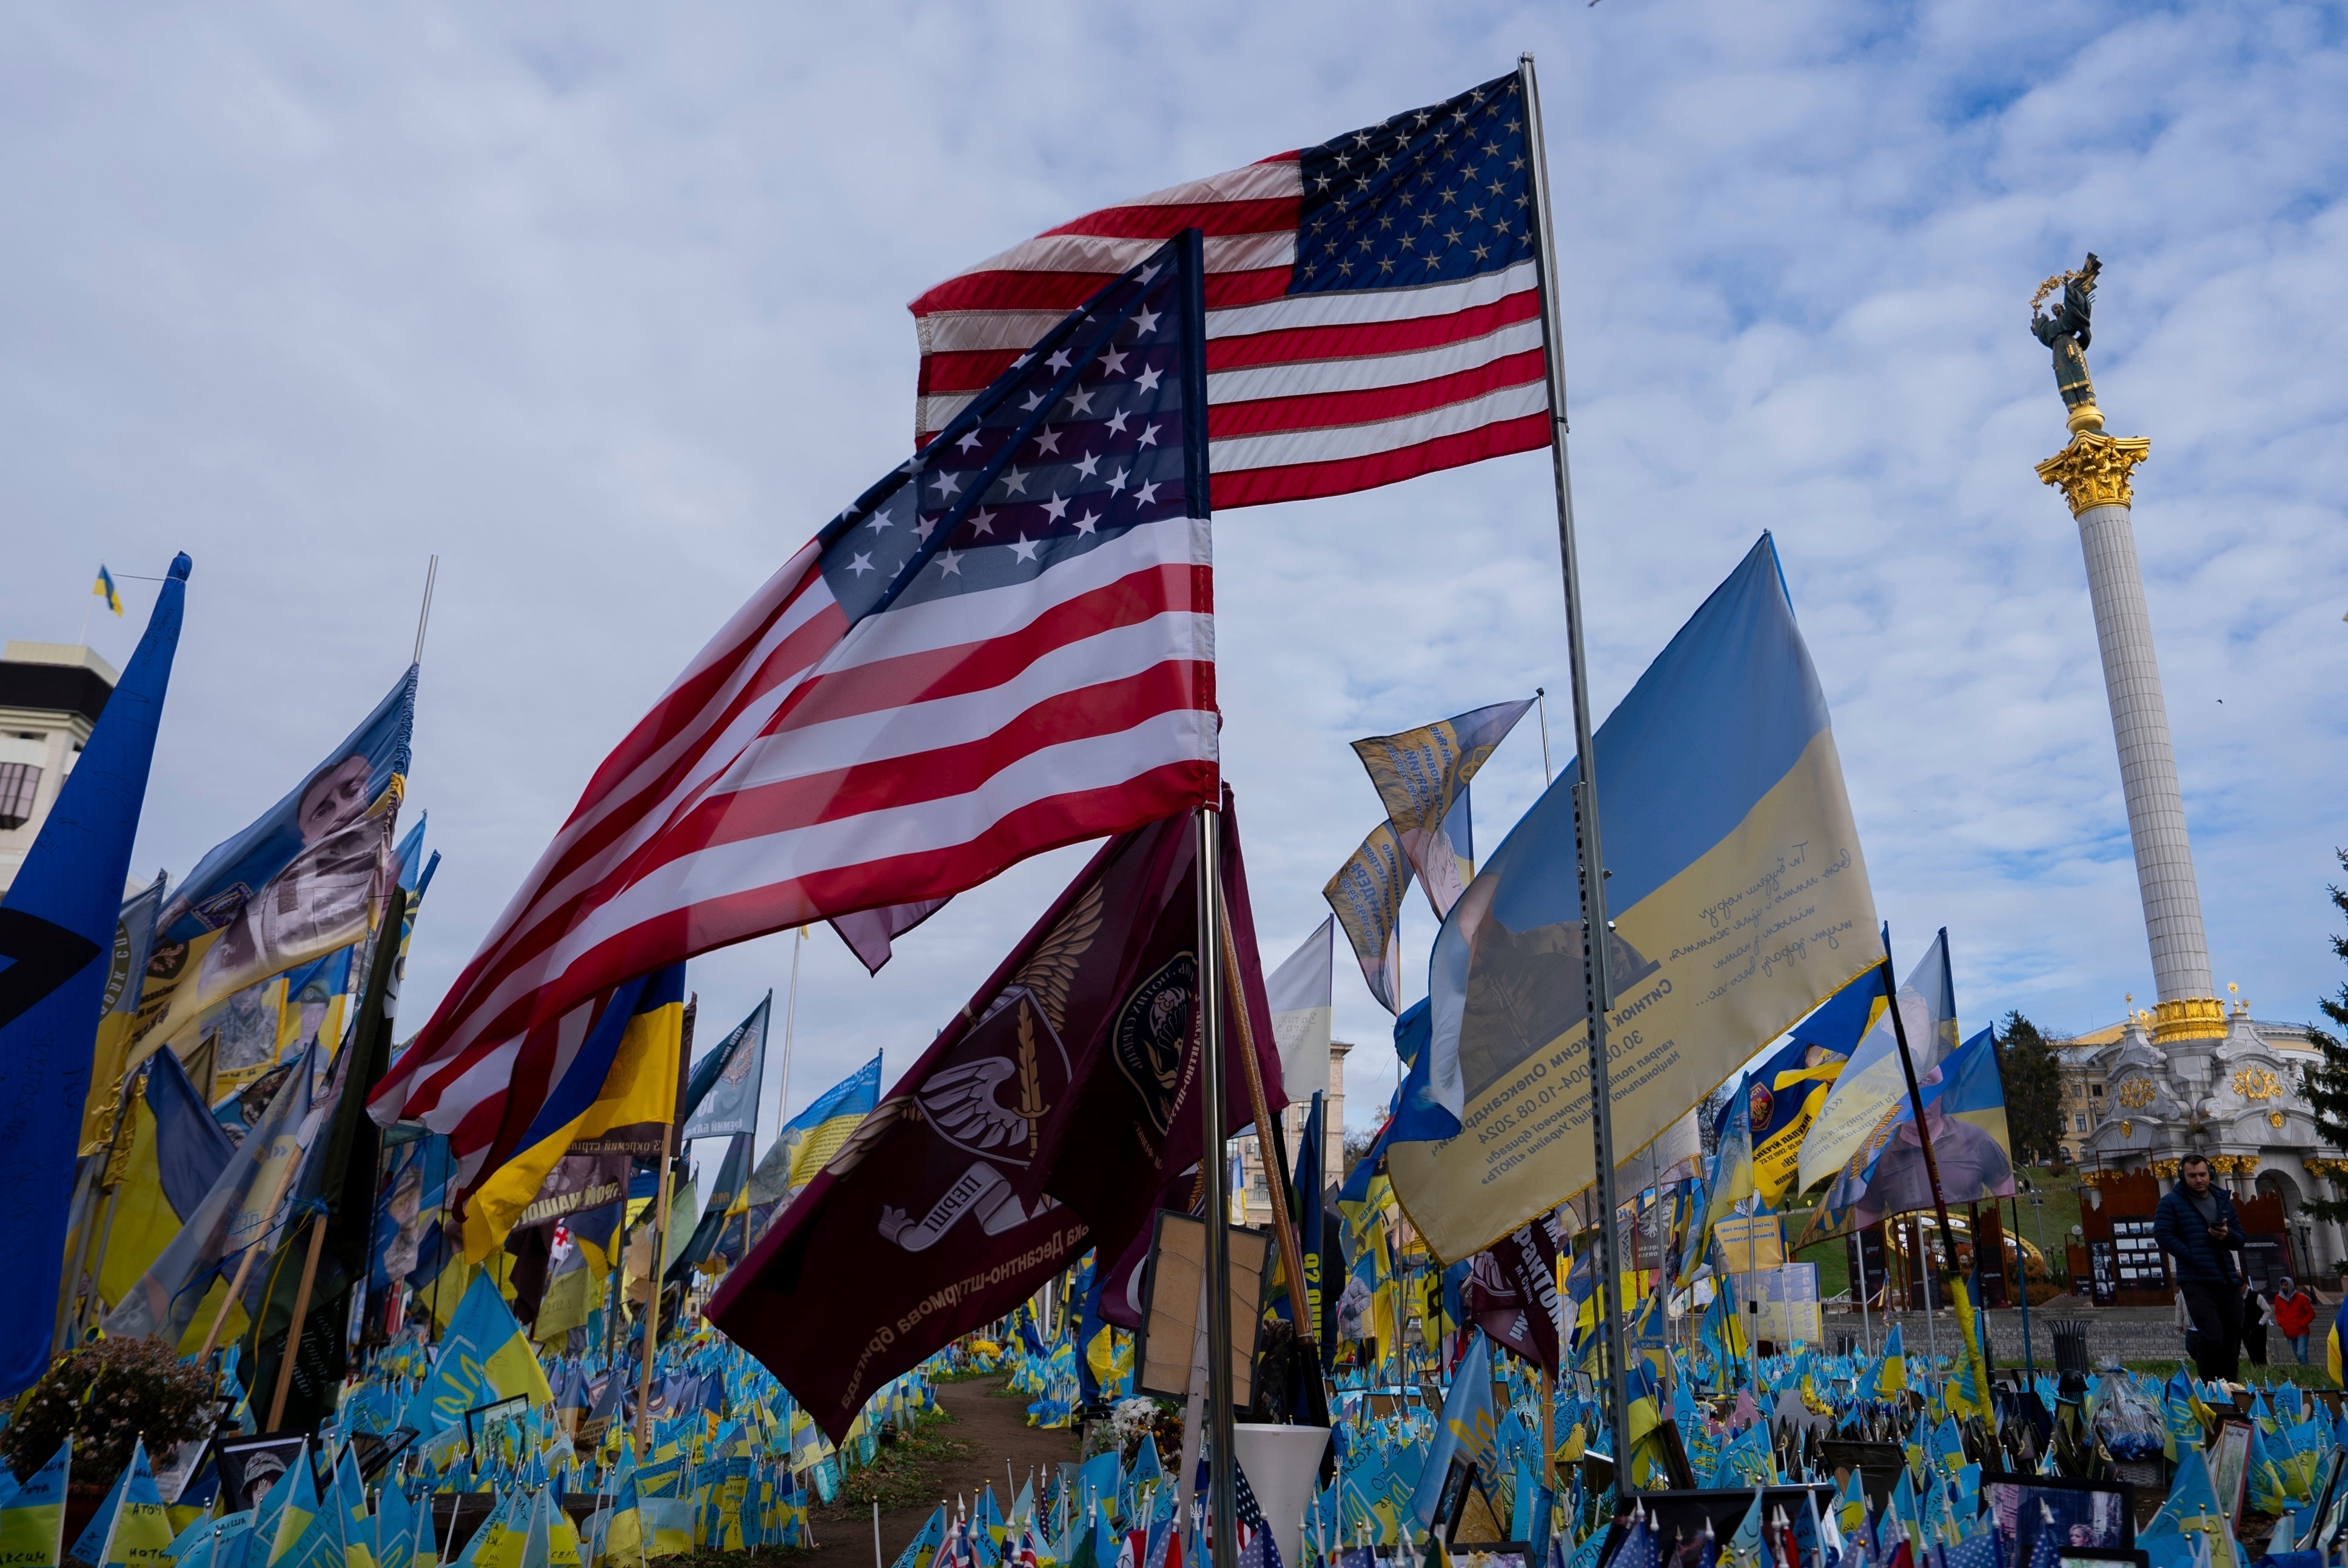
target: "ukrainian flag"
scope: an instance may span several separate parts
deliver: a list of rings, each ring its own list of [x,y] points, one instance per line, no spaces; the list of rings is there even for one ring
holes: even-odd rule
[[[1737,1203],[1756,1193],[1754,1154],[1748,1094],[1740,1091],[1732,1097],[1731,1115],[1720,1137],[1711,1171],[1705,1211],[1684,1258],[1679,1288],[1686,1287],[1708,1253],[1712,1234],[1719,1220],[1729,1216]]]
[[[2335,1315],[2334,1321],[2326,1336],[2327,1366],[2335,1383],[2348,1387],[2348,1381],[2343,1381],[2343,1344],[2348,1344],[2348,1295],[2343,1295],[2343,1302]]]
[[[1607,851],[1612,1114],[1621,1159],[1663,1135],[1707,1087],[1725,1081],[1753,1053],[1883,957],[1877,920],[1822,688],[1796,622],[1774,545],[1766,534],[1671,640],[1597,733],[1595,774]],[[1584,929],[1572,829],[1582,781],[1577,766],[1564,770],[1498,848],[1446,919],[1429,960],[1428,1097],[1465,1135],[1391,1143],[1386,1162],[1401,1206],[1438,1256],[1464,1257],[1596,1179],[1574,1073],[1585,1056]]]
[[[91,593],[105,601],[108,609],[118,618],[124,614],[124,607],[108,570],[101,563]]]
[[[71,1465],[71,1443],[68,1439],[57,1454],[0,1505],[0,1563],[54,1565],[62,1560],[64,1515]]]
[[[879,1053],[851,1075],[833,1086],[783,1127],[775,1143],[761,1161],[742,1194],[741,1204],[753,1209],[786,1201],[804,1188],[824,1167],[878,1104],[883,1060]]]
[[[513,1155],[483,1181],[467,1206],[464,1225],[465,1256],[475,1263],[497,1250],[574,1140],[602,1136],[622,1127],[673,1121],[682,1040],[685,967],[678,963],[617,986],[561,1081],[550,1091]]]

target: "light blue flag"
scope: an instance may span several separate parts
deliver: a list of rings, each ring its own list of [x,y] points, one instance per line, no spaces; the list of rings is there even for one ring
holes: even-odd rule
[[[177,1568],[242,1568],[246,1547],[254,1528],[255,1511],[247,1510],[218,1517],[201,1515],[188,1525],[173,1542],[169,1554]]]
[[[925,1568],[944,1540],[946,1526],[945,1511],[942,1506],[933,1511],[921,1532],[909,1542],[891,1568]]]
[[[379,1549],[376,1554],[377,1568],[409,1568],[415,1558],[417,1511],[403,1487],[394,1484],[384,1488],[375,1522],[375,1532]]]
[[[1479,1461],[1489,1449],[1496,1429],[1489,1343],[1479,1328],[1456,1367],[1437,1430],[1411,1497],[1411,1512],[1422,1532],[1430,1527],[1451,1460]]]
[[[62,784],[46,820],[0,904],[0,1119],[12,1130],[0,1143],[0,1187],[8,1196],[0,1229],[0,1253],[12,1262],[11,1289],[0,1294],[0,1397],[30,1387],[47,1367],[62,1278],[77,1154],[126,880],[182,617],[190,557],[174,559],[139,646]]]
[[[2197,1448],[2187,1450],[2178,1462],[2169,1492],[2149,1524],[2139,1534],[2139,1540],[2185,1533],[2203,1535],[2216,1568],[2233,1568],[2232,1532],[2220,1509],[2202,1451]]]
[[[117,1478],[80,1534],[67,1552],[67,1560],[93,1568],[103,1568],[106,1542],[130,1477],[130,1469],[127,1467]]]
[[[1621,1148],[1637,1150],[1664,1133],[1702,1089],[1723,1082],[1760,1047],[1882,956],[1877,922],[1822,690],[1793,614],[1773,543],[1766,534],[1673,637],[1597,733],[1595,770],[1607,872],[1612,1114]],[[1461,1137],[1428,1126],[1389,1142],[1386,1163],[1398,1198],[1438,1255],[1462,1257],[1594,1179],[1585,1091],[1575,1087],[1586,1050],[1583,934],[1573,822],[1581,781],[1578,762],[1562,772],[1488,860],[1447,918],[1430,955],[1427,1094]]]
[[[450,1321],[431,1370],[410,1400],[402,1422],[427,1437],[461,1422],[465,1411],[495,1399],[527,1394],[534,1405],[551,1400],[552,1394],[531,1346],[487,1270],[476,1271]]]

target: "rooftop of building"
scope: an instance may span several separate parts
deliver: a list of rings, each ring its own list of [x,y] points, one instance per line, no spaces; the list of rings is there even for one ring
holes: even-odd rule
[[[2309,1026],[2306,1023],[2256,1019],[2249,1019],[2250,1026],[2266,1044],[2277,1049],[2313,1053],[2314,1047],[2306,1036]],[[2128,1025],[2125,1018],[2101,1028],[2060,1038],[2050,1038],[2049,1044],[2067,1057],[2075,1054],[2082,1057],[2094,1051],[2119,1042]]]
[[[120,677],[115,667],[93,650],[82,645],[48,643],[11,639],[0,650],[0,709],[77,716],[93,726]]]

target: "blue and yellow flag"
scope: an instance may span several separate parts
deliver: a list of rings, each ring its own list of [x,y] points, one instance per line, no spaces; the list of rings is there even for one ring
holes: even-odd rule
[[[1755,1160],[1749,1117],[1750,1097],[1741,1094],[1732,1096],[1725,1127],[1720,1134],[1709,1175],[1705,1206],[1683,1257],[1682,1274],[1675,1288],[1684,1288],[1708,1254],[1710,1238],[1717,1223],[1734,1212],[1738,1203],[1755,1194]]]
[[[1805,1191],[1850,1165],[1855,1158],[1871,1158],[1870,1144],[1907,1102],[1906,1074],[1899,1051],[1900,1034],[1888,1006],[1879,1009],[1839,1074],[1834,1088],[1818,1112],[1799,1153],[1796,1190]],[[1958,1026],[1946,934],[1943,929],[1900,988],[1900,1017],[1917,1075],[1923,1076],[1956,1048]],[[1861,979],[1881,987],[1879,975]]]
[[[99,1277],[99,1292],[107,1301],[121,1301],[197,1212],[234,1156],[235,1149],[171,1051],[157,1052],[136,1078],[122,1130],[125,1152],[110,1216],[104,1222],[107,1240]]]
[[[271,1491],[283,1495],[266,1549],[266,1557],[255,1568],[278,1568],[289,1561],[296,1561],[310,1549],[310,1539],[318,1526],[322,1507],[305,1445]]]
[[[402,1421],[427,1437],[461,1421],[468,1408],[523,1394],[535,1404],[550,1401],[553,1394],[530,1343],[487,1268],[476,1271],[448,1325],[432,1369],[409,1403]]]
[[[1814,1211],[1800,1245],[1870,1226],[1892,1215],[1929,1209],[1940,1201],[1953,1205],[2014,1194],[2010,1134],[1993,1033],[1986,1027],[1941,1062],[1923,1071],[1919,1089],[1933,1148],[1934,1165],[1927,1167],[1911,1105],[1905,1094],[1838,1175]],[[1936,1195],[1930,1174],[1936,1168],[1941,1184]]]
[[[2348,1340],[2348,1294],[2343,1294],[2343,1298],[2326,1336],[2326,1354],[2328,1368],[2335,1384],[2348,1387],[2348,1377],[2343,1377],[2343,1342]]]
[[[1620,1149],[1635,1151],[1667,1131],[1703,1088],[1725,1081],[1750,1055],[1881,957],[1876,916],[1822,690],[1796,622],[1772,542],[1765,535],[1666,646],[1597,733],[1595,770],[1608,868],[1612,1117]],[[1564,770],[1489,858],[1447,918],[1429,961],[1431,1094],[1463,1136],[1393,1143],[1387,1163],[1403,1208],[1438,1256],[1465,1256],[1596,1179],[1580,1094],[1562,1080],[1585,1057],[1584,934],[1572,821],[1581,782],[1578,764]]]
[[[144,1045],[191,1048],[203,1020],[232,994],[366,938],[383,906],[380,897],[409,767],[417,667],[411,665],[369,716],[286,795],[239,833],[211,849],[171,894],[158,922],[159,942],[186,944],[181,961],[168,975],[149,972],[144,981],[139,1026]]]
[[[776,1141],[759,1161],[747,1186],[747,1201],[754,1214],[754,1232],[763,1226],[772,1211],[805,1188],[839,1150],[878,1103],[883,1068],[881,1054],[877,1053],[869,1062],[829,1089],[783,1126]]]
[[[1799,1153],[1817,1116],[1828,1099],[1851,1051],[1887,1006],[1876,971],[1857,976],[1790,1031],[1787,1044],[1760,1067],[1749,1072],[1745,1084],[1753,1150],[1756,1191],[1771,1206],[1781,1204],[1795,1189]]]
[[[678,963],[617,986],[560,1082],[549,1092],[512,1156],[482,1181],[467,1208],[464,1224],[465,1254],[476,1263],[501,1246],[561,1159],[580,1140],[604,1139],[624,1128],[669,1123],[675,1117],[683,1019],[685,965]]]
[[[2138,1535],[2139,1542],[2180,1533],[2203,1535],[2209,1551],[2212,1568],[2232,1568],[2236,1561],[2231,1530],[2222,1511],[2201,1449],[2194,1447],[2179,1457],[2168,1495],[2148,1525]]]
[[[1479,1329],[1456,1366],[1440,1421],[1411,1500],[1412,1513],[1422,1532],[1430,1527],[1450,1463],[1455,1458],[1467,1462],[1479,1462],[1490,1448],[1497,1428],[1492,1388],[1490,1343]]]
[[[1869,1389],[1872,1397],[1880,1399],[1889,1399],[1906,1390],[1909,1386],[1902,1336],[1902,1326],[1894,1323],[1887,1335],[1883,1354]]]
[[[119,619],[124,614],[124,607],[109,571],[103,563],[98,569],[91,593],[105,601],[107,607]]]
[[[108,1520],[101,1551],[95,1560],[98,1568],[157,1568],[170,1562],[170,1552],[174,1534],[141,1439],[135,1440],[132,1459],[123,1476],[118,1499]]]
[[[69,1439],[38,1471],[23,1482],[0,1508],[0,1561],[15,1568],[56,1568],[62,1557],[65,1507],[70,1476],[71,1445]]]

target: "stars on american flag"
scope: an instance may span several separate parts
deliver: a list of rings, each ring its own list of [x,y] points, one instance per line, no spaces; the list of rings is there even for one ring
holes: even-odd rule
[[[1300,246],[1290,293],[1301,294],[1449,282],[1510,266],[1532,256],[1526,149],[1518,83],[1511,77],[1494,81],[1447,102],[1339,137],[1300,153],[1304,196],[1300,215]]]
[[[823,573],[851,622],[889,599],[952,595],[1018,583],[1138,524],[1186,513],[1178,270],[1148,266],[1107,292],[1094,315],[1073,320],[1011,368],[932,444],[844,515],[824,554]]]

